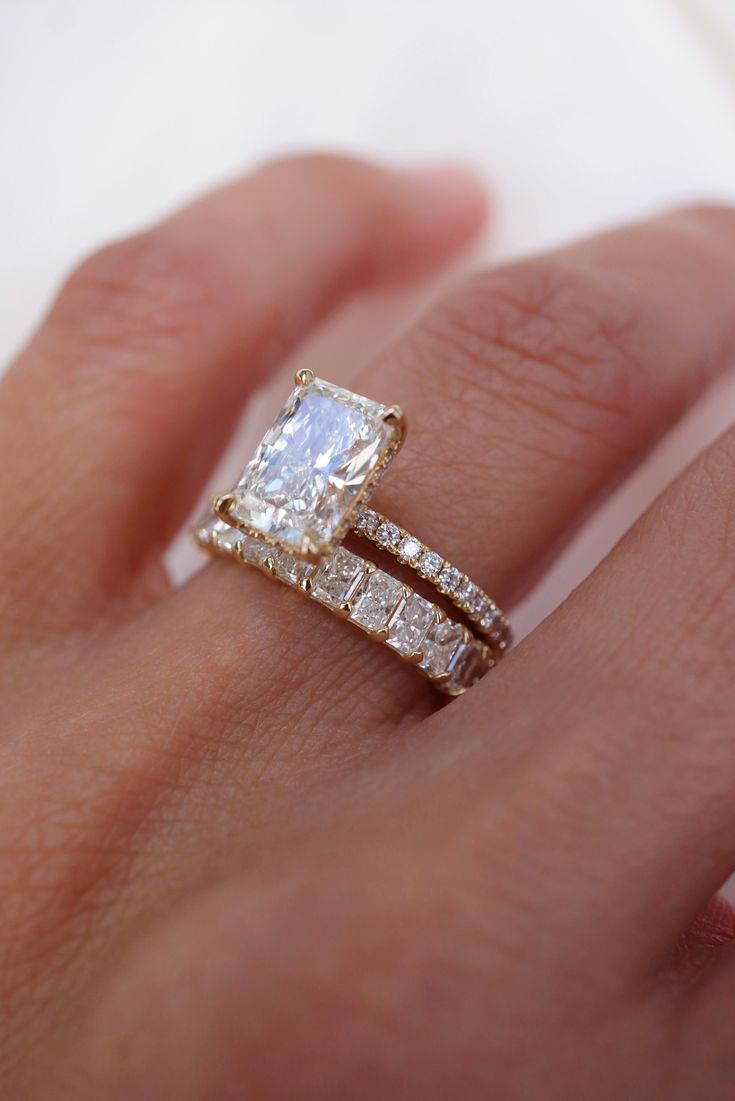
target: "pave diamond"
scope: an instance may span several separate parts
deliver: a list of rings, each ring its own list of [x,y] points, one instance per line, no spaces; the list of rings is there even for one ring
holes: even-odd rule
[[[403,587],[398,580],[380,570],[374,570],[357,596],[352,608],[351,619],[369,631],[376,631],[386,627],[396,609],[403,598]]]
[[[426,551],[422,555],[419,561],[418,568],[420,574],[426,578],[432,581],[436,580],[441,572],[444,560],[441,556],[434,552]]]
[[[408,535],[403,538],[398,551],[399,557],[404,561],[411,564],[415,563],[421,555],[422,550],[422,546],[420,542],[412,536]]]
[[[363,575],[363,560],[343,548],[338,548],[315,572],[312,579],[312,595],[318,600],[332,607],[338,607],[349,599],[354,591],[359,580]]]
[[[394,548],[401,542],[401,531],[396,525],[390,522],[383,522],[377,529],[375,536],[376,542],[383,547]]]
[[[483,593],[478,591],[478,594],[474,602],[472,609],[472,615],[477,618],[480,619],[491,609],[492,605],[488,597]]]
[[[448,595],[454,593],[462,580],[462,576],[459,571],[453,566],[447,565],[442,570],[437,581],[437,587],[444,593]]]
[[[481,626],[484,631],[491,631],[495,629],[501,624],[502,616],[498,608],[491,607],[489,611],[484,615],[481,621]]]
[[[269,428],[233,493],[235,500],[231,515],[233,519],[264,533],[271,540],[298,553],[326,553],[334,536],[340,533],[361,491],[391,455],[400,437],[400,425],[384,422],[387,407],[317,379],[293,391],[274,424]]]
[[[435,622],[434,606],[416,593],[412,593],[399,612],[391,622],[389,630],[388,644],[402,654],[409,655],[419,652],[428,628]]]
[[[431,676],[441,676],[451,671],[454,659],[459,647],[463,645],[465,636],[461,627],[456,623],[450,620],[445,620],[436,624],[428,631],[424,646],[424,656],[420,664]]]
[[[479,591],[476,585],[467,579],[460,587],[456,595],[456,599],[464,610],[471,611]]]
[[[364,525],[363,529],[367,535],[374,536],[380,524],[380,518],[377,512],[370,509],[363,510]]]

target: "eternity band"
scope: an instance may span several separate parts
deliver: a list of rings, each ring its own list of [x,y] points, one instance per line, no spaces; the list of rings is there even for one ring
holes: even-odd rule
[[[369,561],[341,547],[328,554],[320,564],[310,563],[302,557],[272,546],[211,516],[194,530],[195,541],[204,549],[258,569],[325,606],[336,614],[359,627],[375,640],[383,643],[400,657],[414,665],[443,693],[453,696],[462,694],[486,673],[495,663],[490,647],[466,627],[449,618],[442,609]]]
[[[503,614],[487,594],[456,567],[387,518],[367,507],[370,497],[405,438],[405,420],[398,406],[385,406],[301,371],[283,409],[266,433],[234,489],[214,498],[214,511],[193,532],[200,547],[261,570],[305,594],[356,625],[414,665],[443,692],[458,696],[489,671],[510,645],[510,627]],[[469,626],[449,617],[444,609],[366,559],[341,546],[349,532],[373,542],[429,583],[469,620]]]

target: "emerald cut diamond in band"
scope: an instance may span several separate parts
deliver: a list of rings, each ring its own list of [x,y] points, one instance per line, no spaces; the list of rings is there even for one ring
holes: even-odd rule
[[[204,547],[261,569],[335,611],[415,665],[444,692],[457,695],[486,673],[510,645],[510,630],[506,619],[487,595],[464,574],[399,526],[367,507],[370,496],[400,447],[406,431],[400,408],[384,405],[316,378],[310,371],[300,371],[295,387],[232,491],[214,498],[214,513],[195,532],[195,538]],[[374,542],[423,577],[466,616],[472,629],[454,621],[439,607],[402,582],[340,545],[350,530]]]
[[[194,531],[195,540],[204,549],[258,569],[281,581],[359,627],[371,637],[389,647],[403,659],[413,664],[440,691],[453,697],[462,694],[495,665],[490,647],[467,628],[448,617],[442,609],[370,562],[339,546],[316,564],[288,551],[271,546],[261,539],[234,528],[212,515]]]

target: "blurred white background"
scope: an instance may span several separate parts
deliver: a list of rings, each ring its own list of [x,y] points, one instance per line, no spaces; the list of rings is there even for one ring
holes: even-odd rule
[[[0,0],[0,272],[0,353],[6,359],[28,333],[61,276],[83,252],[150,221],[192,194],[272,154],[306,146],[358,150],[400,162],[457,158],[477,166],[494,190],[497,213],[484,258],[496,261],[688,198],[735,198],[735,0],[621,0],[604,4],[581,0],[388,0],[134,0],[119,5],[96,0]],[[709,399],[585,533],[521,614],[522,629],[537,620],[604,551],[617,532],[675,469],[733,416],[735,393],[732,385]]]

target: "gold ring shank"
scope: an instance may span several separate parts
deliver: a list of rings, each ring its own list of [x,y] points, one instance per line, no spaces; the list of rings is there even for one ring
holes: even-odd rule
[[[394,523],[382,514],[368,507],[361,507],[352,519],[352,532],[374,543],[420,575],[467,617],[475,631],[487,642],[497,661],[510,646],[512,641],[510,624],[493,600],[467,576],[440,555],[419,541],[416,537]]]
[[[495,665],[496,656],[490,643],[446,615],[445,611],[369,561],[339,546],[317,564],[278,548],[229,524],[214,514],[194,529],[194,539],[204,550],[227,557],[240,564],[257,568],[327,607],[336,614],[359,627],[372,638],[388,647],[401,658],[414,665],[440,691],[451,696],[461,695]]]

